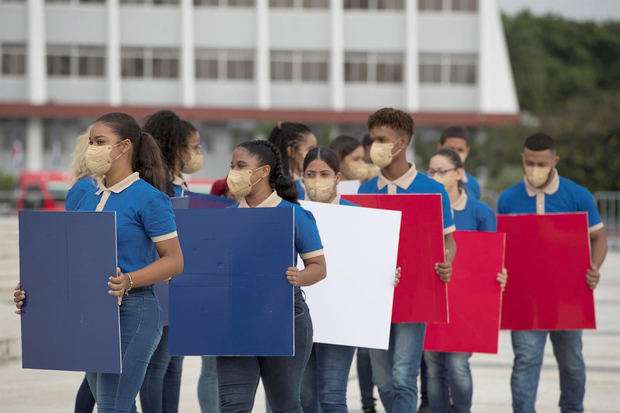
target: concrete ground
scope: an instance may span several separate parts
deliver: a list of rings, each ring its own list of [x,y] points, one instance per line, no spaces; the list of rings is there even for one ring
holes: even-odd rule
[[[0,412],[58,412],[66,413],[72,411],[76,392],[83,377],[82,373],[22,369],[19,357],[19,318],[13,314],[11,292],[18,278],[17,220],[13,218],[0,217]],[[586,412],[599,413],[620,412],[620,252],[610,252],[602,271],[602,280],[595,293],[598,329],[584,332],[584,354],[587,366]],[[513,356],[508,332],[500,332],[499,353],[495,355],[476,354],[470,359],[474,383],[474,397],[472,411],[478,413],[502,413],[511,411],[510,374]],[[538,413],[558,412],[559,387],[557,369],[550,346],[547,344],[538,393],[537,408]],[[188,356],[185,360],[181,393],[180,413],[199,413],[196,386],[200,370],[200,358]],[[361,412],[360,395],[355,368],[351,369],[347,400],[351,412]],[[264,412],[264,394],[258,390],[254,412]]]

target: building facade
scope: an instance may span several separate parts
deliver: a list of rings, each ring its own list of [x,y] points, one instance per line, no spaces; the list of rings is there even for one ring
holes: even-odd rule
[[[11,0],[0,0],[0,160],[5,170],[55,168],[66,165],[75,135],[99,114],[114,110],[125,110],[139,117],[165,106],[198,123],[207,138],[207,158],[219,171],[221,155],[228,155],[237,129],[241,135],[256,121],[287,119],[311,123],[362,124],[370,111],[387,105],[411,111],[418,124],[464,123],[473,126],[515,121],[519,111],[497,0]],[[24,159],[21,165],[15,160],[21,144]]]

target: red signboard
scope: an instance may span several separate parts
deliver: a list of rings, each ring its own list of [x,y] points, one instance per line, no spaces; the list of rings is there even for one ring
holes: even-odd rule
[[[392,315],[392,322],[427,322],[444,323],[448,321],[447,295],[447,286],[440,279],[435,270],[435,264],[444,261],[444,245],[441,194],[400,194],[398,195],[342,195],[343,198],[364,207],[401,211],[402,213],[398,257],[398,264],[402,269],[401,281],[395,291]]]
[[[448,352],[466,352],[497,353],[500,322],[501,298],[501,290],[496,275],[503,270],[504,261],[505,233],[458,231],[454,233],[457,251],[453,266],[453,272],[449,285],[450,320],[448,324],[427,324],[424,350]]]
[[[509,277],[503,299],[501,328],[515,330],[544,330],[589,329],[596,328],[593,294],[586,282],[586,272],[590,267],[591,261],[587,214],[583,213],[540,214],[498,215],[498,231],[506,232],[506,265]]]

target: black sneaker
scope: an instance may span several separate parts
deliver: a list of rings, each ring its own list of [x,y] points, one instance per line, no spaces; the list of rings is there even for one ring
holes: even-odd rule
[[[363,409],[363,413],[376,413],[375,407],[364,407]]]

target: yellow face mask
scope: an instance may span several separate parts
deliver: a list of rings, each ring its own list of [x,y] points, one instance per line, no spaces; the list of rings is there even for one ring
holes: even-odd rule
[[[202,168],[203,164],[204,158],[202,153],[192,152],[191,157],[189,161],[185,163],[181,171],[186,174],[192,174],[198,171]]]
[[[368,172],[368,164],[361,162],[353,162],[347,165],[346,171],[346,175],[347,179],[356,180],[363,180],[367,178]]]
[[[253,186],[262,180],[262,177],[252,184],[251,178],[252,174],[257,170],[262,168],[260,167],[253,170],[231,170],[227,177],[227,183],[229,191],[235,198],[239,199],[246,196],[250,194]]]
[[[392,161],[394,156],[398,154],[402,149],[400,149],[393,154],[392,151],[394,147],[394,143],[385,143],[373,142],[371,146],[370,153],[370,157],[374,165],[378,166],[379,168],[383,168],[389,165]]]
[[[125,154],[125,152],[121,152],[115,159],[111,159],[111,152],[114,147],[118,146],[123,142],[119,142],[117,145],[89,145],[84,155],[84,161],[88,169],[96,176],[102,176],[107,173],[114,161],[115,161]]]
[[[304,178],[304,183],[308,196],[312,201],[319,202],[327,202],[333,197],[336,192],[336,178]]]
[[[524,166],[527,181],[533,186],[537,188],[542,187],[548,180],[553,168],[550,166],[546,167],[530,166]]]

